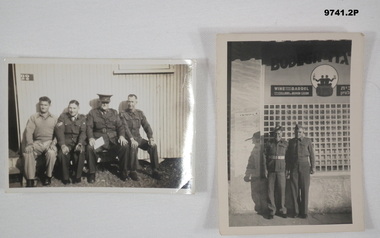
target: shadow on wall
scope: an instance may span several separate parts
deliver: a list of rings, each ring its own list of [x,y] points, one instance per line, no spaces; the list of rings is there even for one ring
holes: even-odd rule
[[[246,169],[246,176],[250,176],[251,190],[251,196],[252,200],[255,205],[254,210],[259,214],[265,214],[267,207],[267,183],[266,179],[262,177],[263,173],[262,172],[263,169],[262,164],[263,158],[261,152],[263,148],[262,142],[264,137],[260,136],[260,131],[254,133],[252,137],[247,139],[252,141],[253,148],[248,159],[248,163]]]
[[[121,112],[122,112],[126,110],[127,108],[127,101],[123,101],[119,104],[118,111]]]
[[[97,98],[95,99],[90,100],[89,104],[92,109],[98,108],[99,106],[99,99]]]

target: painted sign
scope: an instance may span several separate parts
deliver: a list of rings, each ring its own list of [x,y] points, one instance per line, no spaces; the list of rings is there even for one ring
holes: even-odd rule
[[[312,86],[298,85],[272,85],[271,88],[271,96],[276,97],[276,96],[281,97],[305,97],[312,96]]]
[[[350,96],[350,85],[337,85],[337,90],[336,92],[337,96]]]
[[[32,74],[21,74],[21,81],[34,81],[34,75]]]

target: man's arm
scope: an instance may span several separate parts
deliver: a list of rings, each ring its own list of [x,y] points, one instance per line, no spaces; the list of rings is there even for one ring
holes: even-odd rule
[[[64,133],[65,129],[64,120],[63,116],[61,115],[58,119],[57,123],[54,130],[55,137],[56,135],[58,145],[61,146],[65,144],[65,137]]]
[[[125,132],[126,139],[127,138],[132,139],[133,137],[133,136],[129,128],[126,118],[125,118],[126,116],[124,112],[121,112],[120,115],[120,119],[124,128]]]
[[[81,119],[80,131],[78,139],[78,144],[79,144],[83,145],[86,138],[86,133],[87,129],[86,124],[86,117],[84,115],[80,115],[80,116],[82,120]]]
[[[143,112],[141,111],[140,110],[141,116],[141,124],[146,134],[149,139],[153,138],[153,132],[150,125],[147,120]]]
[[[315,170],[315,157],[313,148],[312,143],[310,138],[309,141],[308,148],[309,152],[310,156],[309,155],[310,160],[311,174],[313,174]]]
[[[263,160],[264,173],[264,177],[266,178],[268,177],[267,162],[267,156],[268,152],[267,154],[268,150],[267,152],[268,148],[268,144],[267,143],[264,147]]]
[[[94,120],[90,110],[87,116],[86,122],[87,126],[86,124],[87,130],[86,128],[87,137],[89,141],[90,146],[94,146],[95,142],[95,139],[93,133]]]
[[[36,126],[35,121],[35,117],[33,114],[29,119],[26,126],[26,141],[27,145],[33,145],[33,134],[35,130]]]

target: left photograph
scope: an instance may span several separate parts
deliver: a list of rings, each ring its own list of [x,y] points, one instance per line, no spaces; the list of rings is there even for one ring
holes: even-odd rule
[[[7,72],[8,82],[8,192],[51,191],[105,191],[126,192],[131,191],[181,193],[193,193],[193,163],[194,103],[193,99],[195,66],[195,60],[169,60],[51,59],[12,58],[4,60],[4,66]]]

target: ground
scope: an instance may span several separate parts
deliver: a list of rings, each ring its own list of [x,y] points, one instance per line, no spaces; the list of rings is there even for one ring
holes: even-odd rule
[[[126,181],[120,180],[118,168],[116,164],[109,164],[104,166],[100,166],[96,174],[96,182],[92,184],[87,182],[86,173],[84,172],[82,176],[82,182],[80,183],[64,185],[59,178],[58,173],[52,180],[50,187],[127,187],[150,188],[189,188],[190,184],[189,179],[185,179],[183,175],[184,173],[181,158],[172,158],[168,159],[164,159],[160,164],[160,169],[162,173],[161,181],[151,178],[152,170],[149,162],[143,160],[139,161],[140,165],[139,173],[140,181],[134,181],[130,179]],[[10,175],[10,187],[21,187],[20,176],[14,175]],[[42,187],[41,181],[38,180],[37,187]]]

